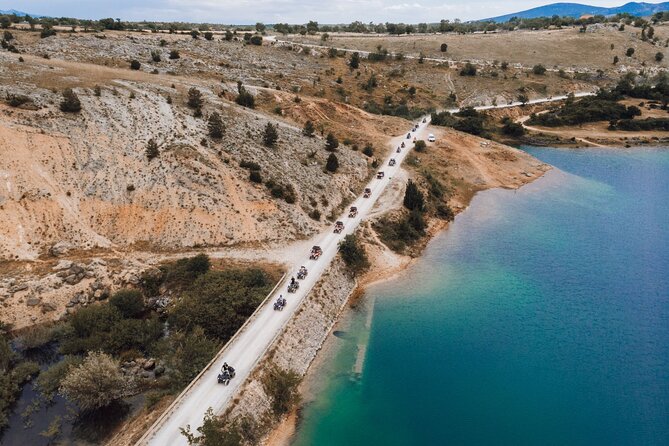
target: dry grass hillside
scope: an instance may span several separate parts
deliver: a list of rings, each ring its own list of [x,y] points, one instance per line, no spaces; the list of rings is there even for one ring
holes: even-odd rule
[[[611,24],[589,26],[587,32],[581,34],[578,27],[561,29],[460,35],[456,34],[433,35],[371,36],[359,37],[354,34],[331,34],[327,45],[374,52],[379,44],[393,52],[400,52],[408,56],[417,56],[422,52],[426,57],[443,58],[459,61],[469,60],[480,62],[505,61],[531,68],[536,64],[542,64],[549,68],[553,67],[579,71],[595,71],[599,69],[612,72],[641,67],[644,62],[650,66],[667,67],[666,62],[657,64],[654,58],[657,51],[667,52],[664,43],[668,36],[669,27],[665,25],[656,25],[656,35],[661,38],[659,46],[640,40],[641,29],[629,25],[621,32]],[[287,40],[313,44],[322,44],[319,36],[288,36]],[[635,48],[635,55],[630,58],[625,57],[625,53],[628,48]],[[615,55],[619,55],[620,61],[618,67],[611,64]],[[448,44],[448,50],[445,54],[439,50],[442,43]]]
[[[126,80],[101,67],[86,68],[34,58],[23,63],[14,75],[3,77],[1,95],[25,95],[31,100],[22,108],[0,107],[0,146],[4,150],[0,168],[3,179],[0,214],[4,222],[0,236],[0,256],[4,259],[32,259],[47,251],[54,244],[63,241],[80,248],[105,247],[128,247],[136,243],[162,248],[253,243],[288,240],[308,236],[320,226],[306,214],[317,208],[325,217],[349,198],[349,190],[357,191],[368,173],[366,157],[341,146],[339,171],[334,175],[323,173],[326,153],[322,139],[302,137],[301,130],[280,122],[278,147],[269,149],[262,144],[262,130],[272,118],[228,103],[199,80],[186,83],[182,78],[173,78],[174,89],[164,77],[154,76],[154,83],[132,71]],[[192,84],[199,85],[205,99],[204,117],[217,109],[227,128],[220,142],[207,137],[206,119],[193,117],[193,111],[185,106],[185,92]],[[273,198],[266,186],[249,182],[249,172],[238,165],[244,160],[260,164],[263,178],[294,189],[297,200],[295,204]],[[60,94],[46,88],[74,86],[82,104],[82,113],[68,114],[59,111]],[[145,153],[147,142],[153,138],[159,145],[161,155],[149,162]],[[3,65],[8,71],[17,65],[15,56],[2,53]],[[80,85],[101,84],[100,96]],[[172,105],[165,99],[172,96]],[[48,80],[42,75],[48,70]]]

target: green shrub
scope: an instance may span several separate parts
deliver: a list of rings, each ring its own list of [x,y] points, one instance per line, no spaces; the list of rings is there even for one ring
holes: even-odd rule
[[[414,143],[414,148],[416,151],[417,152],[422,153],[423,151],[424,153],[427,148],[426,142],[423,140],[417,140],[415,144]]]
[[[510,119],[506,119],[503,123],[502,132],[503,134],[514,137],[520,137],[525,134],[525,130],[522,124],[514,122]]]
[[[202,275],[209,271],[211,264],[209,258],[206,254],[199,254],[193,257],[180,259],[166,267],[165,276],[165,282],[167,286],[180,288],[188,285]]]
[[[266,147],[270,147],[270,148],[274,147],[279,138],[278,134],[277,129],[272,123],[268,122],[264,130],[263,135],[263,143]]]
[[[38,349],[48,344],[54,340],[56,336],[56,331],[53,326],[41,324],[43,325],[35,325],[23,330],[18,338],[16,339],[15,344],[16,348],[21,351],[26,351]]]
[[[602,92],[596,96],[583,98],[578,101],[569,101],[559,108],[551,112],[537,115],[532,115],[528,121],[529,125],[539,125],[553,127],[558,126],[575,125],[583,123],[601,121],[608,121],[622,119],[630,119],[641,114],[640,110],[634,106],[626,107],[610,97],[610,93]]]
[[[252,171],[259,171],[261,170],[261,166],[257,163],[252,161],[242,160],[240,163],[240,167],[251,170]]]
[[[263,270],[254,268],[246,269],[230,268],[222,271],[209,271],[199,277],[185,290],[180,299],[169,311],[168,321],[174,329],[188,331],[192,330],[197,326],[202,327],[209,338],[224,342],[230,338],[253,312],[258,305],[262,301],[273,285],[269,277]]]
[[[285,370],[274,366],[267,371],[263,378],[263,386],[267,395],[269,396],[272,402],[272,407],[273,413],[277,416],[283,415],[291,411],[299,402],[300,397],[297,389],[301,379],[297,373],[291,370]]]
[[[222,120],[220,114],[214,110],[209,117],[207,127],[208,125],[208,130],[209,136],[215,139],[221,139],[223,136],[225,131],[225,127]]]
[[[312,137],[314,136],[314,132],[315,130],[312,121],[308,120],[305,124],[302,132],[304,136]]]
[[[412,180],[409,180],[406,189],[404,197],[403,202],[404,207],[410,210],[414,210],[423,211],[425,204],[424,197],[422,193],[417,186]]]
[[[241,81],[238,81],[238,95],[235,100],[237,104],[249,108],[254,108],[255,104],[255,99],[253,95],[246,90]]]
[[[191,87],[188,91],[188,97],[187,104],[189,108],[196,109],[201,109],[203,104],[202,93],[196,87]]]
[[[52,27],[44,25],[40,33],[40,38],[44,39],[56,35],[56,32]]]
[[[547,69],[541,64],[538,64],[534,66],[532,70],[535,75],[543,75],[546,73]]]
[[[109,304],[117,308],[123,317],[128,318],[136,318],[141,316],[145,310],[144,300],[141,294],[138,290],[125,289],[115,292],[109,300]]]
[[[219,349],[219,343],[208,336],[203,328],[195,325],[190,332],[177,331],[170,336],[168,343],[169,354],[166,357],[168,375],[171,387],[175,390],[181,389],[190,383],[204,368],[211,360]]]
[[[261,184],[263,180],[262,181],[262,176],[259,170],[251,170],[249,174],[249,179],[251,182]]]
[[[60,103],[60,110],[67,113],[75,113],[81,111],[81,102],[76,94],[72,89],[68,88],[62,92],[63,99]]]
[[[351,56],[351,57],[349,61],[349,65],[352,70],[357,69],[359,68],[360,56],[358,52],[354,52]]]
[[[338,148],[339,144],[339,142],[337,138],[332,133],[328,133],[328,134],[326,138],[326,144],[325,146],[326,150],[330,151],[334,151]]]
[[[462,69],[461,69],[459,74],[462,76],[475,76],[477,72],[477,68],[472,64],[469,62],[467,62]]]
[[[155,141],[154,139],[150,139],[147,143],[147,145],[145,151],[146,156],[149,161],[159,156],[160,152],[159,151],[158,145]]]
[[[357,274],[363,272],[369,268],[369,261],[365,251],[355,234],[349,234],[339,244],[339,252],[344,262],[353,274]]]
[[[43,398],[48,401],[51,401],[57,393],[63,379],[67,374],[70,368],[78,366],[83,362],[83,358],[75,356],[65,356],[62,360],[52,365],[47,369],[39,374],[36,380],[36,385],[37,389]]]
[[[333,153],[331,153],[328,157],[326,162],[326,166],[325,167],[328,172],[334,173],[338,170],[339,166],[339,164],[337,156]]]
[[[14,107],[18,107],[27,103],[32,102],[31,98],[25,95],[15,94],[8,94],[7,97],[6,103],[10,106]]]

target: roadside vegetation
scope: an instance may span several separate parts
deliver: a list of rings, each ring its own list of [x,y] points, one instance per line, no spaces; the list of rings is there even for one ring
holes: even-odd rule
[[[103,412],[113,405],[124,404],[128,397],[142,393],[147,394],[146,405],[151,406],[165,396],[178,393],[206,366],[220,348],[241,326],[254,311],[278,280],[278,273],[255,267],[213,267],[207,255],[198,255],[160,266],[157,270],[151,270],[143,275],[139,289],[122,289],[111,295],[107,302],[100,302],[79,309],[64,322],[51,326],[37,326],[23,332],[14,340],[15,352],[10,346],[8,337],[3,334],[0,345],[0,428],[6,424],[8,411],[24,383],[36,376],[35,385],[41,399],[32,404],[50,404],[56,395],[64,396],[80,416]],[[38,364],[22,359],[22,353],[43,349],[48,346],[54,347],[64,356],[41,372]]]
[[[349,234],[339,243],[339,252],[349,271],[355,275],[362,273],[368,269],[370,265],[368,258],[365,252],[364,248],[356,234]]]
[[[0,430],[7,426],[9,413],[13,404],[19,396],[22,386],[33,378],[39,371],[39,366],[37,363],[23,359],[18,354],[14,352],[10,344],[8,336],[6,332],[6,327],[0,325]]]
[[[372,225],[384,244],[394,251],[400,253],[411,253],[411,249],[419,245],[420,241],[424,240],[430,217],[446,221],[452,221],[455,215],[448,203],[449,194],[446,188],[430,171],[422,170],[420,182],[408,180],[403,201],[403,209],[391,215],[382,217]]]
[[[275,422],[297,407],[301,401],[298,387],[302,378],[294,371],[280,368],[273,364],[269,364],[262,375],[262,384],[265,392],[270,400],[270,411],[265,414],[256,414],[258,418],[240,417],[232,420],[227,416],[216,416],[210,408],[205,414],[202,426],[193,431],[188,427],[181,430],[190,445],[199,446],[210,446],[215,445],[225,446],[252,445],[259,444],[260,440],[268,433]]]
[[[614,88],[600,90],[597,95],[576,100],[572,96],[567,99],[564,104],[548,112],[539,114],[533,114],[527,122],[530,125],[537,125],[549,127],[567,126],[600,121],[608,121],[610,130],[665,130],[667,126],[665,118],[651,118],[643,120],[633,119],[642,114],[640,108],[634,105],[626,106],[618,102],[626,97],[650,100],[657,107],[666,110],[669,103],[669,78],[666,74],[662,74],[652,81],[647,81],[641,78],[637,84],[633,75],[623,77]]]

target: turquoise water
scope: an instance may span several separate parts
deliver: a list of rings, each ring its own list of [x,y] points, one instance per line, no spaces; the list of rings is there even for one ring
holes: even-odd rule
[[[525,148],[528,152],[560,169],[518,191],[496,190],[480,193],[449,229],[431,243],[422,259],[400,278],[370,290],[371,324],[364,309],[352,314],[344,332],[334,339],[338,353],[321,368],[325,378],[314,400],[305,406],[295,445],[669,445],[669,157],[669,151],[648,149],[622,150],[570,150]],[[361,376],[352,373],[358,349],[369,338]]]

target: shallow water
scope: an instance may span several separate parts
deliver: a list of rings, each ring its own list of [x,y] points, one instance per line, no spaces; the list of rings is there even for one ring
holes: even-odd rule
[[[364,311],[353,313],[345,336],[337,336],[338,352],[321,368],[326,376],[314,401],[305,406],[295,445],[492,445],[669,445],[669,234],[669,151],[658,149],[607,150],[603,149],[572,150],[525,148],[529,153],[559,168],[518,191],[494,190],[479,194],[448,230],[431,242],[423,258],[400,278],[369,290],[374,314],[370,321]],[[367,345],[361,376],[353,373],[360,344]]]

